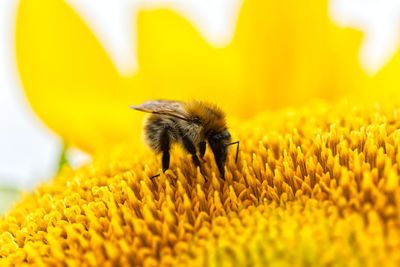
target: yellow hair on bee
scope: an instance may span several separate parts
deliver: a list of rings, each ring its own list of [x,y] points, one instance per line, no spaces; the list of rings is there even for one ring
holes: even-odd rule
[[[218,132],[223,131],[226,127],[226,120],[225,113],[215,104],[209,102],[198,100],[194,100],[184,104],[184,110],[189,114],[195,117],[198,117],[201,123],[206,131],[213,131]]]

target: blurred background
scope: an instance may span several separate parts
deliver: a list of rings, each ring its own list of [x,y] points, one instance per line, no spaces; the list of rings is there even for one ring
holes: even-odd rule
[[[51,178],[57,170],[59,156],[63,149],[62,139],[47,128],[33,112],[24,93],[16,64],[15,34],[18,0],[1,0],[0,5],[0,196],[0,212],[4,211],[17,197],[19,190],[29,191],[40,182]],[[129,76],[137,71],[136,37],[135,20],[139,7],[146,3],[146,8],[168,7],[178,13],[191,22],[205,40],[216,47],[222,47],[232,40],[235,28],[235,24],[242,0],[160,0],[156,1],[122,0],[110,1],[100,0],[96,1],[86,0],[66,0],[67,4],[81,17],[102,45],[119,73],[124,76]],[[329,16],[334,23],[342,27],[351,27],[362,31],[364,36],[359,53],[359,62],[368,75],[372,75],[385,65],[399,48],[400,2],[387,0],[330,0],[329,5]],[[89,155],[75,148],[69,150],[66,155],[73,168],[91,160]]]

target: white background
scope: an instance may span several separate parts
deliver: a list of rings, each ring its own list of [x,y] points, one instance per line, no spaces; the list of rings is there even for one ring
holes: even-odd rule
[[[0,187],[5,186],[28,189],[40,181],[51,176],[54,172],[57,158],[61,149],[61,140],[47,129],[32,112],[22,91],[15,64],[14,37],[15,17],[17,0],[0,0]],[[386,63],[398,48],[400,19],[400,1],[380,0],[330,0],[330,16],[338,25],[346,27],[350,26],[364,31],[365,37],[360,52],[360,62],[366,71],[371,74],[375,72]],[[133,25],[140,0],[116,0],[112,1],[100,0],[66,0],[70,5],[81,15],[102,43],[122,75],[130,75],[138,68],[134,49],[136,37]],[[234,32],[233,26],[242,0],[183,0],[167,1],[163,0],[155,1],[151,0],[151,7],[168,6],[182,14],[192,22],[209,42],[216,46],[221,46],[229,42]],[[76,165],[87,160],[87,156],[75,151],[70,157]],[[149,0],[145,4],[149,7]]]

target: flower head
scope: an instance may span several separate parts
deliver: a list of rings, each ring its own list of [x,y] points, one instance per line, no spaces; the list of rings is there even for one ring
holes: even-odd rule
[[[398,107],[387,103],[385,107],[375,106],[363,107],[346,104],[334,105],[316,104],[301,109],[262,113],[250,121],[232,121],[232,131],[242,141],[239,162],[235,164],[234,153],[229,153],[226,168],[226,181],[220,178],[211,154],[206,153],[203,174],[192,165],[190,157],[177,147],[172,154],[171,169],[157,179],[149,179],[158,169],[160,162],[147,151],[125,146],[115,147],[112,153],[97,155],[92,164],[75,171],[66,169],[49,184],[38,187],[33,195],[26,196],[0,223],[0,263],[5,264],[60,264],[58,263],[95,265],[109,264],[154,266],[180,264],[184,266],[215,265],[234,263],[249,265],[282,264],[287,266],[297,263],[301,265],[334,265],[372,263],[398,263],[399,239],[399,170],[400,124]]]
[[[133,77],[124,77],[120,75],[91,31],[67,4],[60,0],[46,0],[39,2],[21,0],[18,11],[16,45],[18,67],[27,97],[35,111],[46,124],[70,143],[93,153],[94,162],[77,170],[65,169],[49,184],[38,187],[33,195],[28,195],[0,221],[0,264],[20,265],[25,263],[39,265],[77,264],[140,265],[148,266],[169,265],[197,266],[230,264],[257,265],[361,265],[365,263],[399,263],[399,220],[400,112],[393,99],[382,101],[383,106],[316,103],[292,110],[279,108],[289,105],[300,105],[315,97],[329,99],[355,95],[360,99],[375,98],[374,88],[386,93],[398,87],[397,71],[398,55],[374,77],[368,77],[359,67],[357,56],[361,35],[353,30],[336,27],[327,17],[327,1],[312,1],[307,5],[294,1],[244,1],[232,42],[225,47],[216,48],[208,44],[191,24],[170,10],[140,11],[138,17],[138,50],[139,70]],[[208,149],[202,170],[194,168],[190,156],[178,148],[172,150],[170,169],[162,173],[158,158],[138,144],[142,116],[129,111],[129,105],[160,98],[184,100],[188,97],[223,103],[222,108],[227,111],[230,131],[240,142],[241,149],[238,163],[234,161],[234,153],[229,152],[225,167],[225,181],[218,174],[218,169]],[[149,179],[159,172],[161,177]]]

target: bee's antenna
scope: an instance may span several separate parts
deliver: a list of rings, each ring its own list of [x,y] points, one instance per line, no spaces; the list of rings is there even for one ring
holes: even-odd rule
[[[158,175],[155,175],[149,178],[151,179],[151,180],[155,178],[160,176],[160,174],[156,174]]]
[[[239,146],[239,142],[241,141],[237,141],[230,143],[225,146],[227,147],[231,145],[237,144],[237,148],[236,152],[235,163],[237,163],[238,158]]]

